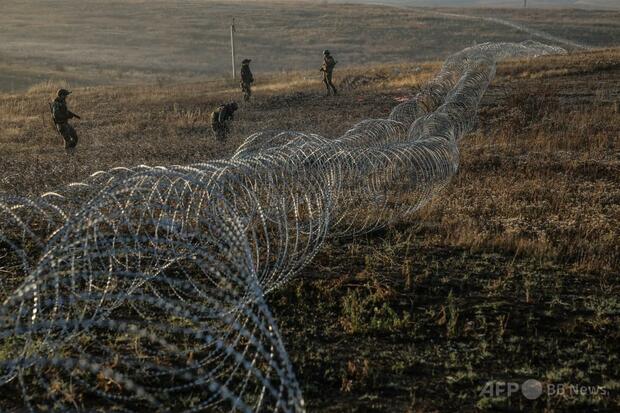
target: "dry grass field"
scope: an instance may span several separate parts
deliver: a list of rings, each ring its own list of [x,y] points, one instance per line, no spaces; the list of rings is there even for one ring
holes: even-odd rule
[[[502,64],[482,108],[478,130],[463,140],[460,172],[444,193],[422,210],[414,220],[365,237],[330,245],[306,272],[306,277],[271,298],[311,406],[319,411],[617,411],[620,407],[619,389],[620,241],[620,54],[617,50]],[[546,383],[580,383],[603,386],[611,393],[597,396],[557,395],[528,402],[520,393],[509,397],[483,397],[479,393],[488,380],[520,382],[533,378]]]
[[[504,62],[499,66],[497,78],[484,99],[477,129],[461,141],[461,169],[446,190],[412,219],[363,237],[330,243],[297,280],[268,297],[311,411],[617,411],[620,407],[620,334],[618,329],[620,278],[620,49],[608,49],[533,60]],[[209,112],[221,102],[241,98],[235,84],[222,80],[173,84],[77,88],[69,100],[69,107],[84,118],[74,123],[81,139],[77,154],[68,158],[50,123],[47,105],[59,83],[51,82],[32,88],[26,93],[0,95],[0,191],[18,194],[37,194],[115,166],[142,164],[186,164],[229,155],[248,134],[263,129],[291,129],[338,136],[359,120],[386,116],[402,96],[411,96],[440,67],[440,62],[387,64],[340,69],[335,73],[343,94],[325,99],[316,72],[258,73],[254,101],[242,105],[230,138],[223,146],[214,142],[209,126]],[[506,399],[479,396],[487,380],[520,381],[531,378],[545,382],[604,386],[611,393],[597,396],[545,396],[530,402],[518,394]]]
[[[268,297],[310,411],[573,411],[620,411],[620,48],[620,11],[537,9],[398,9],[373,6],[300,2],[121,1],[81,2],[74,0],[3,0],[0,16],[0,193],[37,195],[115,166],[187,164],[229,156],[248,134],[264,129],[290,129],[337,137],[360,120],[386,116],[401,99],[412,96],[436,72],[447,55],[479,41],[521,41],[529,36],[496,23],[439,17],[435,11],[500,18],[602,49],[529,60],[503,62],[483,101],[476,130],[462,140],[460,170],[445,191],[410,219],[361,237],[330,242],[300,277]],[[237,84],[229,80],[228,24],[234,14],[238,25],[238,56],[251,56],[257,84],[253,101],[241,104],[228,141],[217,144],[210,129],[210,112],[222,102],[241,99]],[[521,382],[535,378],[546,384],[601,386],[607,393],[594,395],[559,394],[528,401],[519,393],[507,398],[479,394],[487,381]],[[73,88],[68,106],[83,117],[74,123],[81,140],[76,154],[68,157],[51,123],[48,106],[57,87]],[[325,99],[318,69],[322,48],[332,48],[337,58],[336,82],[342,93]],[[0,251],[0,301],[20,282],[5,272]],[[7,399],[0,397],[0,411],[8,410]]]
[[[543,31],[552,35],[580,42],[591,47],[606,47],[614,44],[620,36],[620,29],[617,23],[620,11],[598,10],[563,9],[542,11],[530,9],[471,8],[452,11],[471,15],[504,19],[515,23],[524,25],[531,29]],[[596,20],[597,24],[590,24]]]
[[[514,9],[523,7],[523,0],[384,0],[379,3],[399,6],[430,7],[445,7],[476,8],[489,7],[496,8],[498,7]],[[539,0],[531,1],[527,1],[527,8],[532,9],[571,8],[576,9],[619,10],[620,6],[616,0]],[[355,2],[364,3],[377,3],[377,1],[369,0],[358,0]],[[339,3],[346,3],[351,1],[345,0],[330,0],[328,1]]]
[[[334,52],[341,68],[372,64],[412,62],[440,59],[475,42],[500,41],[523,41],[528,35],[495,23],[442,17],[423,9],[400,9],[369,5],[335,4],[320,2],[286,1],[281,2],[180,0],[110,0],[98,1],[66,0],[3,0],[0,15],[0,91],[25,91],[50,80],[67,82],[73,86],[177,83],[227,77],[230,72],[229,27],[232,18],[236,17],[238,61],[247,56],[253,59],[253,67],[259,72],[315,71],[311,76],[318,76],[322,49],[329,48]],[[525,23],[531,22],[536,28],[599,47],[612,46],[620,37],[620,11],[598,11],[543,9],[522,11],[471,9],[466,13],[492,15]]]

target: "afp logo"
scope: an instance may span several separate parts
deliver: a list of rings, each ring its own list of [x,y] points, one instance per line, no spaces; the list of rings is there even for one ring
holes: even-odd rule
[[[528,379],[522,383],[514,382],[490,381],[486,382],[479,394],[480,397],[509,397],[516,393],[522,393],[524,397],[530,400],[534,400],[540,397],[543,392],[543,386],[540,381],[533,379]]]

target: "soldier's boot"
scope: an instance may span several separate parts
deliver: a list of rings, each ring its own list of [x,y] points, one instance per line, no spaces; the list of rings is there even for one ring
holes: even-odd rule
[[[73,136],[68,136],[66,137],[65,138],[65,150],[67,154],[72,155],[76,152],[77,140],[75,140]]]
[[[78,142],[78,137],[76,132],[72,125],[69,125],[70,144],[70,148],[69,149],[71,153],[74,153],[76,149]]]
[[[214,129],[215,135],[217,140],[221,142],[225,142],[227,135],[227,129],[225,125],[220,125]]]
[[[78,136],[73,126],[69,125],[69,128],[71,140],[71,148],[76,148],[78,143]]]
[[[327,79],[327,83],[328,91],[331,87],[331,91],[332,90],[334,95],[338,95],[337,91],[332,81],[331,77]]]
[[[324,80],[325,88],[326,86],[326,91],[325,96],[330,96],[330,89],[329,84],[327,80]]]
[[[64,123],[56,125],[59,131],[64,140],[64,145],[66,152],[70,154],[74,153],[77,145],[78,139],[75,130],[72,126],[67,123]]]

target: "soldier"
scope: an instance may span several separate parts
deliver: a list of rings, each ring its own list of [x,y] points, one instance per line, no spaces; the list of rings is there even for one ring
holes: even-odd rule
[[[68,123],[69,119],[74,118],[81,119],[79,116],[68,110],[66,102],[66,98],[71,92],[65,89],[59,89],[57,92],[57,96],[51,105],[50,104],[53,119],[56,129],[63,138],[65,142],[65,148],[68,152],[72,152],[77,145],[78,141],[78,137],[74,128]]]
[[[220,141],[225,141],[228,131],[227,121],[232,121],[234,116],[234,112],[239,108],[236,102],[231,102],[231,103],[220,105],[211,115],[211,123],[212,129],[216,136]]]
[[[254,81],[252,73],[249,66],[251,59],[245,59],[242,61],[241,72],[241,87],[244,97],[244,101],[249,101],[251,94],[251,85]]]
[[[337,63],[331,55],[329,50],[324,50],[323,53],[324,57],[322,66],[320,70],[323,74],[323,81],[327,89],[327,96],[331,95],[330,94],[330,87],[333,91],[333,95],[337,95],[337,91],[335,87],[332,82],[333,69]]]

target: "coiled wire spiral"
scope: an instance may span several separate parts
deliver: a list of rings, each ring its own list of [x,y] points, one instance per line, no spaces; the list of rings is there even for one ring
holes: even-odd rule
[[[355,235],[411,215],[445,187],[459,166],[458,142],[474,125],[479,103],[494,74],[497,59],[563,53],[564,49],[533,42],[483,44],[463,50],[447,59],[439,74],[413,99],[395,107],[388,118],[362,121],[336,140],[297,132],[261,132],[249,136],[230,159],[187,166],[119,168],[95,174],[84,181],[34,199],[0,195],[0,253],[4,253],[0,291],[5,299],[0,309],[0,408],[120,411],[304,411],[304,399],[274,320],[265,302],[265,294],[287,282],[311,261],[327,238]]]

